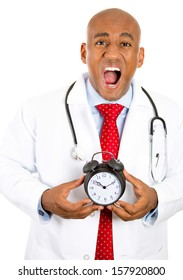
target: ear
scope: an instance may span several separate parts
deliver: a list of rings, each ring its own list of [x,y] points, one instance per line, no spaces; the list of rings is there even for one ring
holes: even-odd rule
[[[80,52],[81,56],[81,59],[84,64],[86,64],[86,52],[87,54],[86,49],[86,43],[82,43],[81,46]]]
[[[140,68],[143,64],[144,60],[144,48],[141,47],[139,51],[139,53],[138,57],[139,55],[138,60],[138,66],[136,67]]]

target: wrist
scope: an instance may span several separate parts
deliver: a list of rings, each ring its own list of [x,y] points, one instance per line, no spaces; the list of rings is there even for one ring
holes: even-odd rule
[[[50,189],[48,189],[44,191],[41,197],[41,205],[43,210],[49,215],[53,214],[51,213],[49,205],[50,205],[49,200],[50,202],[49,196],[50,198],[49,193]]]
[[[38,202],[37,208],[37,212],[39,216],[41,222],[48,222],[50,219],[52,215],[52,213],[43,208],[42,201],[42,196],[41,196]]]
[[[156,190],[153,188],[151,188],[152,192],[152,206],[151,211],[152,211],[157,208],[158,204],[158,196]]]

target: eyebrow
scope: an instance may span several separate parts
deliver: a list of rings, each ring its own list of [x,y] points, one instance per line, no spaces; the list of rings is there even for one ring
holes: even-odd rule
[[[98,33],[94,35],[94,39],[100,37],[108,37],[110,35],[106,32],[100,32],[102,33]]]
[[[133,40],[134,42],[134,38],[131,33],[127,32],[123,32],[118,36],[121,37],[127,37]],[[95,39],[99,37],[109,37],[109,33],[105,32],[100,32],[102,33],[98,33],[94,35],[94,39]]]
[[[131,38],[134,42],[134,38],[131,33],[127,32],[124,32],[120,34],[120,37],[126,37]]]

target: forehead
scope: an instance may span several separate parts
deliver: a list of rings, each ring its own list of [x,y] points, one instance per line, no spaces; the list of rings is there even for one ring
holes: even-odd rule
[[[131,34],[131,35],[134,39],[139,41],[140,35],[140,27],[137,22],[131,15],[124,13],[117,13],[119,14],[111,13],[107,14],[98,14],[92,18],[88,25],[88,30],[87,28],[88,35],[88,39],[94,39],[96,36],[96,34],[102,34],[106,33],[110,36],[116,35],[114,36],[119,36],[122,34],[126,33]]]

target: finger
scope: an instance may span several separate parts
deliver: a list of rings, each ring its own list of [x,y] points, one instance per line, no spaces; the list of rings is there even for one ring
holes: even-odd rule
[[[125,170],[124,169],[123,173],[127,181],[133,185],[134,186],[140,187],[139,186],[141,185],[142,181],[137,178],[129,173]]]
[[[122,219],[122,220],[127,221],[133,220],[132,215],[131,215],[127,212],[126,211],[126,210],[122,208],[117,205],[112,205],[106,208],[110,209],[114,214],[115,214]]]
[[[60,208],[60,211],[71,212],[77,211],[77,209],[78,209],[92,202],[91,201],[89,198],[86,198],[75,203],[71,201],[67,200],[67,196],[62,196],[59,201],[56,205],[59,210]],[[63,184],[66,185],[68,184],[70,188],[70,184],[74,185],[73,184],[73,182],[75,183],[74,181],[77,181],[78,180],[75,180],[73,181],[71,182]]]
[[[85,175],[84,177],[84,175],[82,176],[78,179],[72,181],[64,184],[65,187],[69,190],[70,190],[74,189],[78,187],[82,184],[83,184],[84,180]]]
[[[145,209],[147,209],[147,206],[143,199],[139,198],[137,202],[133,204],[128,203],[123,201],[118,201],[117,204],[118,205],[124,209],[130,214],[133,215],[144,212]]]
[[[111,210],[117,214],[123,219],[125,218],[126,220],[128,217],[128,220],[138,219],[143,217],[148,213],[147,208],[145,208],[143,202],[142,203],[138,201],[138,203],[132,204],[121,201],[118,201],[112,208]],[[118,211],[117,209],[118,207]]]
[[[85,199],[81,200],[77,202],[76,202],[75,206],[77,210],[87,206],[87,207],[89,210],[89,206],[92,211],[93,208],[93,211],[98,210],[103,210],[104,207],[103,206],[94,204],[90,199]]]
[[[80,200],[75,203],[75,208],[77,209],[81,209],[79,208],[86,207],[84,206],[91,204],[89,205],[93,205],[93,202],[88,198]]]
[[[80,200],[75,203],[73,203],[67,200],[62,201],[60,204],[61,205],[60,208],[63,212],[64,211],[70,213],[75,213],[80,212],[83,208],[87,206],[87,207],[92,206],[90,207],[91,211],[90,209],[91,212],[97,210],[102,210],[103,208],[102,206],[93,204],[91,200],[87,198],[85,199]],[[89,208],[88,209],[89,211]]]
[[[137,197],[142,195],[144,186],[146,185],[140,180],[134,176],[130,174],[125,170],[123,172],[126,179],[133,187],[134,189],[134,191]]]
[[[74,212],[73,210],[68,212],[64,212],[64,217],[66,218],[81,219],[85,218],[93,213],[94,211],[103,210],[104,207],[99,205],[91,204],[92,203],[88,204],[87,204],[83,202],[84,203],[76,203],[74,208]]]
[[[104,208],[105,207],[101,206],[93,204],[94,205],[88,205],[82,209],[81,213],[81,217],[84,218],[92,214],[93,212],[103,210]]]
[[[116,202],[118,203],[113,204],[113,205],[108,207],[108,209],[114,210],[115,208],[116,210],[116,207],[123,210],[124,211],[130,215],[132,215],[136,214],[137,211],[136,210],[134,205],[132,204],[127,203],[120,201]]]

